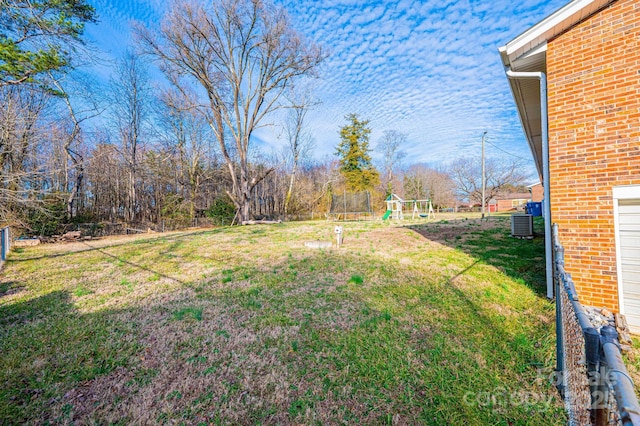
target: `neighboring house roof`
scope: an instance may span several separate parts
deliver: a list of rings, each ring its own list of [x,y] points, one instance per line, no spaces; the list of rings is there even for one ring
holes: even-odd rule
[[[528,193],[515,193],[501,194],[494,197],[498,200],[514,200],[525,199],[529,199],[531,198],[531,194],[527,192]]]
[[[546,72],[546,58],[547,42],[566,31],[616,0],[574,0],[498,49],[505,68],[520,72]],[[511,89],[526,137],[532,151],[538,172],[542,175],[541,117],[539,81],[531,79],[509,79]]]

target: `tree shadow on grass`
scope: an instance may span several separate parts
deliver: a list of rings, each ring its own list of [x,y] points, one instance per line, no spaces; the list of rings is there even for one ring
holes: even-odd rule
[[[65,390],[70,384],[81,383],[99,376],[111,373],[119,367],[128,365],[139,348],[138,339],[131,339],[135,334],[135,325],[117,320],[113,317],[114,311],[83,314],[77,310],[68,291],[58,290],[34,298],[0,306],[0,381],[3,385],[0,389],[0,423],[7,424],[29,423],[37,418],[37,423],[68,423],[68,419],[51,417],[50,407],[56,405],[62,398]]]
[[[448,280],[449,287],[457,299],[473,319],[479,323],[478,330],[483,330],[491,333],[493,339],[500,344],[505,346],[501,349],[507,351],[509,350],[518,351],[523,358],[529,358],[526,362],[532,362],[538,364],[544,360],[537,359],[529,353],[525,353],[533,342],[525,341],[531,336],[526,336],[522,330],[514,329],[508,329],[500,315],[497,315],[489,309],[478,302],[477,297],[473,297],[469,292],[462,288],[457,284],[457,280],[479,264],[485,263],[484,259],[478,259]],[[499,350],[497,346],[494,350]]]
[[[133,267],[139,270],[143,270],[149,272],[158,276],[164,278],[171,280],[183,285],[187,285],[188,284],[179,279],[165,274],[151,268],[142,265],[138,263],[132,262],[121,257],[108,252],[102,248],[96,248],[94,249],[106,256]]]
[[[52,315],[66,315],[72,311],[73,307],[70,301],[70,294],[66,291],[53,291],[42,296],[15,303],[0,305],[0,330],[5,330],[9,327],[15,329],[23,326],[29,322],[38,319],[44,319],[51,318]],[[2,284],[11,286],[13,282]]]
[[[227,228],[213,228],[215,229],[200,230],[174,234],[155,234],[147,238],[139,238],[128,241],[123,241],[115,243],[103,245],[93,245],[85,241],[81,241],[87,248],[79,250],[70,250],[59,253],[47,254],[36,256],[15,258],[10,256],[6,263],[19,262],[64,257],[84,252],[99,251],[106,249],[119,247],[134,244],[140,244],[149,243],[158,240],[168,239],[175,240],[184,240],[196,236],[213,234],[222,232]]]
[[[193,297],[147,299],[140,303],[90,312],[79,312],[69,291],[62,290],[0,308],[0,349],[4,356],[0,361],[0,423],[40,422],[63,423],[109,423],[113,416],[121,415],[124,422],[134,423],[143,407],[149,423],[165,422],[251,424],[314,423],[312,417],[324,407],[325,424],[351,419],[353,423],[381,423],[398,411],[411,423],[440,424],[465,420],[472,424],[497,423],[501,413],[476,413],[476,408],[464,405],[463,394],[467,389],[490,390],[498,384],[505,386],[518,374],[507,372],[504,379],[477,379],[497,374],[467,360],[475,352],[490,361],[495,359],[520,368],[529,360],[520,354],[531,345],[523,341],[486,307],[472,297],[458,280],[486,260],[476,257],[462,270],[436,279],[422,277],[417,284],[384,277],[414,277],[393,261],[370,264],[369,259],[343,253],[306,252],[299,258],[287,258],[263,268],[255,265],[228,273],[229,281],[215,280],[204,282]],[[524,409],[511,412],[522,423],[527,414]],[[365,279],[353,282],[348,278],[357,275]],[[435,313],[433,317],[424,314],[423,307]],[[378,277],[372,286],[368,280]],[[82,297],[99,298],[97,294]]]
[[[130,261],[123,257],[109,252],[108,249],[116,248],[134,244],[142,244],[164,239],[171,240],[174,246],[179,244],[179,242],[195,236],[215,234],[215,233],[222,232],[223,228],[216,228],[211,230],[197,231],[168,235],[158,235],[148,238],[134,240],[115,243],[102,246],[94,245],[86,241],[79,242],[87,248],[73,251],[72,250],[61,253],[48,254],[39,256],[16,258],[10,258],[6,263],[34,261],[46,259],[61,258],[87,252],[99,252],[105,256],[133,267],[139,270],[143,270],[178,283],[182,285],[188,284],[177,278],[167,275],[152,268]],[[0,298],[7,291],[2,288],[10,289],[13,287],[11,282],[0,284]]]
[[[540,296],[544,296],[546,292],[544,236],[531,239],[519,239],[510,236],[509,219],[506,217],[491,217],[485,220],[479,219],[468,219],[412,225],[406,227],[430,241],[450,247],[465,253],[485,264],[493,266],[511,278],[526,285]],[[538,229],[543,228],[540,223],[536,222]]]

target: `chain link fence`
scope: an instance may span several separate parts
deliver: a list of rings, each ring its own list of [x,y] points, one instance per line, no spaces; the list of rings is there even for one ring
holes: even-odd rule
[[[562,289],[558,292],[562,315],[561,325],[562,329],[562,353],[564,361],[564,369],[561,375],[562,382],[558,383],[561,387],[569,416],[569,425],[587,425],[591,423],[590,416],[591,396],[589,387],[588,376],[585,360],[585,341],[583,331],[570,298],[569,293],[563,285]]]
[[[606,325],[598,330],[593,326],[583,306],[580,302],[571,275],[564,270],[564,248],[559,242],[557,224],[553,228],[557,322],[557,368],[558,380],[557,385],[564,399],[569,418],[569,425],[592,425],[597,426],[620,425],[640,425],[640,410],[633,383],[622,360],[616,328]]]

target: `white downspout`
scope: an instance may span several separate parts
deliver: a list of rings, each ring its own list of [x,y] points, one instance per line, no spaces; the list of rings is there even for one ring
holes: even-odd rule
[[[551,300],[554,296],[553,268],[552,235],[551,205],[550,192],[549,165],[548,117],[547,104],[547,84],[545,72],[517,72],[507,69],[506,74],[509,79],[538,79],[540,83],[541,124],[541,135],[543,163],[542,165],[543,171],[544,206],[545,240],[546,277],[547,291],[547,297]]]

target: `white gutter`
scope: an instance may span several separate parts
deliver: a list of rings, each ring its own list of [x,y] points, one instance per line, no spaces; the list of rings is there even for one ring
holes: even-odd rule
[[[506,74],[509,79],[538,79],[540,83],[541,130],[542,154],[542,163],[544,198],[545,248],[546,272],[547,296],[550,300],[554,297],[552,237],[550,197],[549,158],[548,123],[547,98],[547,84],[545,72],[515,72],[508,68]]]

